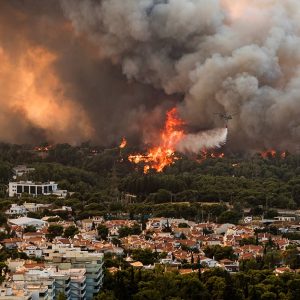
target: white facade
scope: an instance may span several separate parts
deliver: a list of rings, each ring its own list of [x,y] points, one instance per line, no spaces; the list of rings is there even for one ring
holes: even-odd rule
[[[41,210],[45,209],[51,206],[51,204],[45,204],[33,203],[29,203],[25,202],[23,205],[29,213],[30,212],[37,212]]]
[[[66,190],[59,190],[58,188],[58,184],[54,182],[51,181],[46,183],[35,183],[31,181],[21,181],[19,182],[9,182],[9,197],[20,196],[24,193],[30,194],[34,196],[43,195],[49,195],[53,194],[58,196],[60,197],[64,197],[68,194]]]
[[[43,253],[42,249],[38,248],[37,246],[31,245],[29,246],[27,246],[23,251],[28,257],[32,257],[41,258],[43,254]]]
[[[28,211],[27,210],[23,205],[13,204],[11,204],[11,206],[5,213],[9,215],[26,215]]]
[[[23,227],[29,226],[33,226],[37,228],[41,228],[47,225],[47,222],[44,221],[39,219],[24,217],[19,217],[21,218],[13,219],[9,219],[8,222],[9,225],[15,225]]]
[[[296,220],[296,217],[292,216],[280,216],[273,218],[277,220],[279,221],[286,222],[291,222]]]
[[[13,172],[15,176],[14,175],[15,179],[17,177],[24,176],[22,175],[27,174],[33,171],[35,171],[35,168],[29,168],[25,165],[19,165],[13,168]]]

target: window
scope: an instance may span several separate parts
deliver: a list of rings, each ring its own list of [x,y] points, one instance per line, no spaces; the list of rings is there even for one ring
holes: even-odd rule
[[[29,193],[29,186],[24,186],[24,193]]]
[[[30,194],[36,194],[36,187],[34,186],[30,186]]]
[[[41,186],[37,186],[37,194],[40,195],[42,194],[42,187]]]
[[[17,193],[21,194],[22,192],[22,186],[17,186]]]

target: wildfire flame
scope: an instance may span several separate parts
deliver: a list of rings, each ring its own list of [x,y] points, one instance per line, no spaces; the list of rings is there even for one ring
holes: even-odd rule
[[[224,158],[225,156],[226,155],[222,152],[212,152],[205,149],[201,150],[200,156],[201,156],[200,160],[197,161],[200,162],[200,163],[207,159],[211,158],[213,159],[220,158]]]
[[[154,169],[158,172],[162,172],[166,166],[173,164],[177,158],[175,155],[175,150],[176,146],[183,137],[184,133],[182,127],[185,123],[178,117],[178,113],[176,107],[167,112],[166,117],[166,122],[163,131],[161,132],[159,145],[149,149],[147,154],[143,155],[144,154],[130,155],[128,158],[129,161],[136,164],[144,163],[144,173],[148,173],[150,169]]]
[[[46,146],[38,146],[34,147],[34,150],[37,152],[47,152],[53,148],[53,145],[50,145]]]
[[[279,152],[275,151],[277,150],[270,149],[272,150],[268,150],[260,152],[261,157],[265,159],[268,158],[272,158],[279,157],[283,159],[286,158],[286,153],[285,151]]]
[[[119,146],[120,150],[121,149],[125,148],[127,144],[127,140],[123,137],[121,142]]]

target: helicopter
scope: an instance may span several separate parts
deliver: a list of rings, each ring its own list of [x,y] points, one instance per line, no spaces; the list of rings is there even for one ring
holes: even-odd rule
[[[227,128],[228,122],[234,118],[232,117],[238,114],[236,113],[231,114],[224,112],[226,113],[216,113],[214,114],[219,116],[221,120],[224,120],[226,124],[226,128]]]
[[[225,120],[227,122],[233,119],[233,116],[237,115],[237,113],[230,114],[224,113],[215,113],[216,116],[217,114],[220,118],[221,119]]]

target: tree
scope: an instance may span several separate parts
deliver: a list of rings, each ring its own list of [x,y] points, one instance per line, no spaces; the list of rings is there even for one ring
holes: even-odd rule
[[[186,223],[179,223],[178,226],[178,228],[189,228],[190,226]]]
[[[274,300],[278,299],[276,294],[272,292],[268,292],[270,291],[263,293],[261,297],[261,300]]]
[[[205,255],[210,258],[213,258],[213,256],[216,260],[225,259],[223,258],[232,259],[234,258],[234,252],[232,247],[228,246],[223,247],[219,245],[216,245],[212,246],[207,246],[204,250]]]
[[[6,224],[7,222],[7,217],[4,215],[6,214],[0,213],[0,226],[2,226]]]
[[[300,299],[300,279],[291,279],[293,280],[289,280],[287,284],[288,288],[288,299],[295,300],[296,300]]]
[[[138,235],[142,232],[141,227],[138,223],[135,223],[131,228],[131,235]]]
[[[114,237],[111,239],[112,244],[119,247],[121,246],[121,241],[118,239]]]
[[[224,293],[225,288],[226,286],[224,278],[223,278],[216,276],[212,276],[206,281],[205,285],[211,295],[211,299],[223,299]]]
[[[235,211],[225,211],[219,216],[219,220],[218,218],[219,223],[230,223],[237,224],[241,217],[240,213],[239,213]]]
[[[103,224],[99,224],[97,228],[98,235],[102,240],[106,240],[109,232],[108,228],[104,225]]]
[[[71,225],[67,227],[64,231],[64,237],[69,238],[73,238],[78,232],[79,234],[79,231],[77,227],[73,225]]]
[[[93,299],[97,300],[117,300],[117,299],[112,291],[103,291]]]
[[[59,236],[62,236],[64,230],[62,226],[57,224],[53,224],[48,227],[48,233],[46,234],[47,240],[48,238],[51,242],[55,237]]]
[[[154,289],[145,289],[139,292],[135,295],[134,294],[133,300],[149,300],[151,299],[160,300],[164,299],[161,296],[159,291]]]
[[[142,262],[145,265],[154,264],[156,258],[156,254],[154,253],[149,249],[137,249],[132,251],[132,257],[134,260]]]
[[[119,238],[122,238],[127,236],[131,234],[131,228],[127,226],[122,226],[124,227],[120,227],[118,231]]]
[[[67,300],[67,298],[63,292],[59,292],[58,297],[57,299],[60,300]]]
[[[29,225],[24,228],[24,233],[31,232],[36,232],[36,227],[32,225]]]

